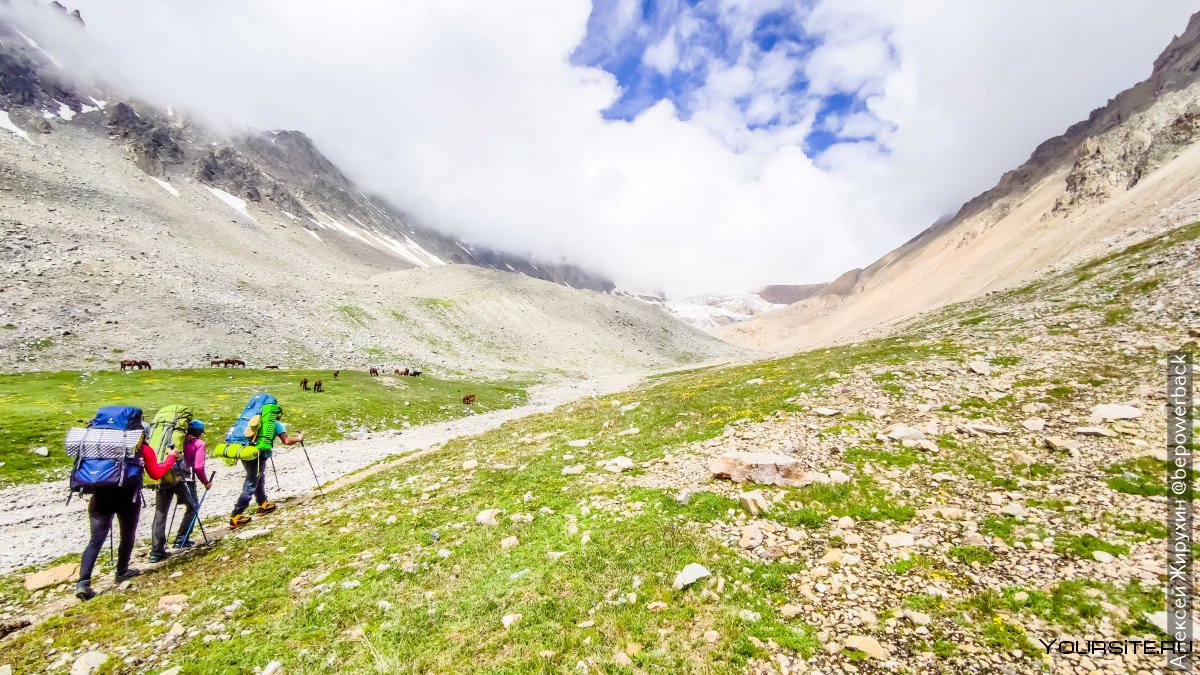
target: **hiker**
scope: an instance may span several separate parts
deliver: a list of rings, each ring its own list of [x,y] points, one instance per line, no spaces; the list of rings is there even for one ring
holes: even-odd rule
[[[187,548],[193,545],[186,537],[196,515],[197,500],[196,479],[208,489],[211,485],[211,481],[204,469],[206,446],[202,438],[206,427],[201,420],[192,420],[188,423],[183,448],[183,460],[177,464],[182,479],[170,485],[164,483],[156,490],[154,519],[152,525],[152,548],[149,559],[152,564],[167,559],[171,554],[166,551],[167,529],[167,515],[175,501],[184,506],[185,510],[172,546],[177,549]]]
[[[240,460],[246,472],[242,492],[235,504],[230,521],[230,528],[235,529],[251,522],[252,518],[243,513],[248,507],[253,496],[257,504],[257,514],[266,514],[276,510],[276,505],[268,500],[265,487],[265,469],[272,453],[271,449],[275,438],[279,438],[284,444],[289,446],[302,442],[303,436],[298,433],[293,436],[289,436],[283,423],[278,419],[282,414],[282,409],[275,404],[272,396],[271,402],[262,407],[270,411],[270,406],[275,409],[275,420],[263,422],[263,431],[257,439],[258,455],[256,459]],[[273,425],[273,433],[267,432],[267,425]]]
[[[75,596],[82,600],[88,600],[96,595],[91,586],[91,578],[96,560],[110,531],[114,517],[119,521],[119,539],[115,575],[115,582],[120,583],[139,575],[140,570],[130,568],[129,563],[136,539],[137,526],[142,504],[142,473],[148,474],[154,480],[160,479],[173,467],[178,455],[177,450],[172,447],[161,464],[152,446],[143,442],[140,447],[140,461],[134,466],[135,474],[119,485],[97,487],[92,490],[88,509],[91,535],[81,559],[79,580],[75,587]],[[140,409],[136,414],[140,421]]]

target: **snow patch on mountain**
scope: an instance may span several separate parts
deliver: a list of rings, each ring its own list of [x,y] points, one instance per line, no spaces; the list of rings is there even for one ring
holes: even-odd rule
[[[731,295],[727,294],[704,294],[680,299],[667,300],[664,304],[665,309],[678,318],[699,328],[707,329],[747,320],[762,314],[786,307],[786,305],[771,303],[754,294]]]

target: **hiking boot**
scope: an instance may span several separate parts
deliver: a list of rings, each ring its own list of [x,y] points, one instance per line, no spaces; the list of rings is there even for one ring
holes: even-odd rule
[[[229,524],[230,529],[236,529],[248,524],[252,521],[252,518],[243,514],[237,514],[231,517]]]
[[[134,568],[130,568],[123,572],[116,572],[114,577],[115,583],[119,584],[141,575],[142,571]],[[151,556],[152,561],[153,563],[153,556]]]
[[[75,585],[74,592],[75,596],[82,601],[86,601],[92,599],[96,595],[95,591],[91,588],[90,580],[81,580]]]
[[[149,556],[149,561],[152,563],[156,563],[165,560],[169,558],[171,554],[165,550],[160,552],[152,552]]]
[[[173,543],[173,547],[177,549],[182,549],[189,548],[194,546],[194,542],[190,540],[184,541],[177,541]]]
[[[258,505],[257,514],[266,514],[276,510],[277,507],[275,503],[269,501],[265,501]]]

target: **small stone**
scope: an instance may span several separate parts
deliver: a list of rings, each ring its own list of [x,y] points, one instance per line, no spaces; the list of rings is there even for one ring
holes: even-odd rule
[[[1099,550],[1094,550],[1092,554],[1093,559],[1098,562],[1104,564],[1112,563],[1115,559],[1113,555],[1105,551]]]
[[[813,409],[814,413],[820,416],[829,417],[839,415],[840,411],[832,408],[824,407],[818,407]]]
[[[711,574],[708,569],[697,563],[689,563],[682,571],[678,573],[673,582],[673,589],[680,590],[686,588],[699,580],[707,577]]]
[[[633,460],[624,456],[622,456],[606,461],[604,465],[605,470],[615,473],[622,473],[633,468],[634,464]]]
[[[780,614],[785,618],[793,618],[799,615],[803,612],[803,608],[797,605],[790,604],[786,604],[780,608]]]
[[[762,532],[758,526],[752,525],[745,528],[741,531],[741,536],[739,542],[739,546],[744,549],[752,549],[756,548],[762,544],[763,538]]]
[[[501,540],[500,545],[502,549],[507,549],[515,547],[519,545],[519,539],[515,536],[510,536]]]
[[[628,655],[623,652],[617,652],[613,659],[613,664],[624,667],[628,667],[633,665],[633,661]]]
[[[850,482],[851,478],[849,475],[839,470],[830,470],[828,474],[830,483],[835,484],[842,484]]]
[[[268,534],[269,534],[270,530],[266,528],[258,528],[250,530],[244,531],[237,534],[236,538],[240,540],[247,540]]]
[[[872,637],[860,635],[854,635],[847,638],[844,644],[845,648],[855,649],[864,653],[871,658],[878,660],[882,660],[886,658],[887,654],[881,644]]]
[[[572,475],[581,474],[585,469],[585,465],[581,464],[575,465],[569,465],[564,467],[561,471],[561,475]]]
[[[739,500],[743,508],[756,516],[769,510],[770,503],[760,489],[748,492],[744,492],[739,495]]]
[[[932,617],[929,614],[909,609],[903,610],[903,615],[913,623],[920,626],[928,625],[932,621]]]
[[[720,639],[720,635],[717,631],[713,630],[709,630],[704,633],[703,638],[706,642],[711,644],[714,643]]]
[[[1022,412],[1029,414],[1042,414],[1050,412],[1051,408],[1048,404],[1041,402],[1032,402],[1024,404],[1021,408]]]
[[[837,520],[835,527],[840,530],[849,530],[854,528],[855,522],[853,518],[849,516],[843,516]]]
[[[1030,418],[1032,419],[1027,419],[1021,422],[1022,426],[1027,430],[1036,432],[1041,431],[1045,428],[1046,422],[1045,420],[1038,418]]]
[[[797,458],[781,454],[761,452],[728,452],[711,459],[709,466],[710,471],[715,478],[728,478],[737,483],[749,482],[766,485],[774,484],[781,485],[793,484],[804,475],[805,471],[801,463]]]
[[[660,601],[655,601],[648,604],[647,607],[648,611],[653,612],[658,612],[664,609],[668,606],[667,603]]]
[[[1089,421],[1096,423],[1118,420],[1130,419],[1134,419],[1139,417],[1143,414],[1142,410],[1135,406],[1126,404],[1105,404],[1095,406],[1092,410]]]
[[[591,444],[592,439],[580,439],[569,441],[567,445],[571,447],[577,447],[575,448],[585,447]]]
[[[895,533],[881,538],[881,543],[891,548],[897,548],[912,547],[915,543],[915,539],[913,535],[909,533]]]
[[[161,596],[158,601],[158,607],[159,611],[166,611],[176,615],[180,614],[186,607],[189,598],[183,594]]]
[[[462,469],[465,471],[470,471],[476,469],[478,466],[478,461],[474,459],[470,459],[462,462]]]
[[[991,366],[987,362],[977,360],[969,363],[968,367],[971,372],[977,374],[987,376],[991,374]]]
[[[90,675],[98,671],[107,662],[109,658],[105,653],[97,651],[88,651],[77,658],[73,663],[70,670],[70,675]]]
[[[64,583],[73,579],[79,574],[79,563],[67,563],[29,574],[24,577],[24,588],[29,591],[37,590]]]
[[[1011,502],[1000,510],[1000,513],[1019,519],[1024,519],[1026,514],[1026,509],[1019,502]]]
[[[1044,444],[1050,449],[1055,451],[1066,450],[1077,450],[1078,446],[1077,443],[1071,440],[1055,436],[1044,438]]]
[[[1078,435],[1091,436],[1115,437],[1118,433],[1103,427],[1092,426],[1088,427],[1078,427],[1075,431]]]
[[[48,447],[43,446],[41,447],[31,448],[30,452],[41,457],[48,457],[49,453]]]
[[[501,510],[492,508],[481,511],[476,517],[477,524],[485,526],[492,526],[497,525],[498,521],[497,519],[501,512]]]
[[[261,675],[284,675],[284,670],[281,662],[277,661],[271,661],[263,669]]]
[[[508,614],[502,617],[502,624],[505,629],[509,628],[515,623],[521,619],[522,615],[518,613]]]
[[[1010,460],[1016,465],[1031,465],[1035,463],[1035,460],[1032,456],[1025,452],[1020,450],[1014,450],[1010,455]]]

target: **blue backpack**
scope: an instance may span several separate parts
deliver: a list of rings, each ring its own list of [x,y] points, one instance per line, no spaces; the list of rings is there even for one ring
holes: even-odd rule
[[[262,420],[261,414],[264,405],[277,404],[276,397],[266,393],[258,393],[252,397],[235,423],[227,433],[225,439],[228,444],[247,445],[254,443],[259,433]]]
[[[143,468],[140,452],[142,437],[142,410],[136,407],[124,406],[107,406],[99,409],[95,417],[85,429],[72,429],[67,433],[66,452],[74,461],[70,476],[70,493],[88,494],[100,489],[122,486],[128,481],[136,481],[140,487]]]

